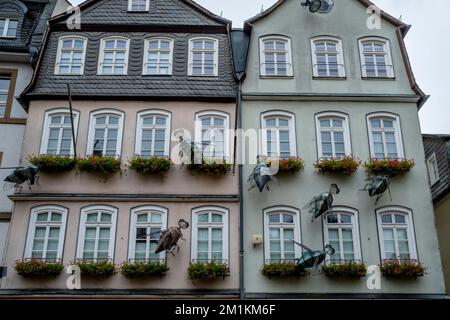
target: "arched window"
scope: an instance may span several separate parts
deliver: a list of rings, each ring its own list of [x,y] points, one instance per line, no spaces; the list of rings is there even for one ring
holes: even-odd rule
[[[230,117],[227,113],[216,111],[207,111],[196,114],[196,132],[195,137],[197,144],[201,144],[203,153],[203,158],[222,160],[227,160],[230,156],[230,141],[229,137],[230,125]]]
[[[136,154],[145,157],[169,157],[170,155],[171,114],[167,112],[158,110],[141,111],[138,115],[138,123],[136,137]]]
[[[324,216],[324,234],[325,244],[331,244],[336,251],[334,255],[328,258],[327,258],[329,262],[336,263],[362,260],[361,259],[361,249],[359,233],[358,212],[353,209],[341,207],[334,207],[331,213]]]
[[[150,38],[145,40],[144,62],[143,75],[171,75],[173,67],[173,52],[174,40],[167,38]]]
[[[389,40],[376,37],[368,37],[359,40],[360,55],[362,71],[363,78],[395,78],[394,71]]]
[[[367,117],[369,132],[369,137],[371,156],[374,159],[396,159],[404,157],[402,138],[400,123],[400,118],[396,115],[388,113],[376,113],[370,115]]]
[[[43,154],[50,155],[73,156],[74,155],[72,131],[70,113],[68,109],[53,109],[55,110],[50,110],[45,113],[44,124],[40,153]],[[77,135],[79,116],[79,112],[74,110],[74,124],[75,136]]]
[[[277,111],[261,114],[262,130],[262,153],[263,155],[273,159],[286,159],[297,156],[295,119],[293,114],[287,112]]]
[[[79,235],[78,242],[77,259],[89,262],[95,262],[112,261],[114,257],[115,239],[116,231],[117,209],[109,206],[91,206],[82,209],[81,214]]]
[[[317,144],[319,159],[343,158],[343,157],[351,155],[350,133],[348,115],[336,112],[324,112],[316,115]]]
[[[274,77],[286,77],[293,76],[291,41],[289,38],[281,36],[267,36],[260,39],[260,60],[261,66],[260,70],[261,76]]]
[[[41,260],[45,262],[52,262],[61,261],[63,252],[68,209],[58,206],[40,206],[32,209],[29,225],[24,259],[34,259]]]
[[[85,61],[87,42],[88,42],[87,38],[82,37],[78,36],[66,36],[59,39],[58,50],[56,59],[55,74],[60,75],[82,75],[84,72]]]
[[[288,207],[276,207],[264,210],[264,229],[265,239],[264,243],[265,249],[265,258],[267,262],[283,262],[281,261],[293,262],[301,256],[301,248],[294,244],[293,240],[301,244],[301,236],[299,211]]]
[[[128,38],[118,37],[109,37],[101,40],[100,53],[98,72],[99,75],[127,75],[128,64],[129,50],[130,41]]]
[[[100,110],[92,113],[90,119],[89,139],[88,142],[87,154],[90,155],[114,157],[119,157],[121,154],[124,114],[121,112],[114,110]]]
[[[228,262],[229,235],[228,231],[229,227],[229,214],[228,210],[220,207],[203,207],[192,210],[192,222],[193,226],[192,235],[192,245],[191,256],[193,261],[205,262],[212,261],[219,261]]]
[[[332,37],[317,37],[312,39],[311,40],[311,47],[313,66],[313,73],[314,77],[345,77],[345,69],[342,42],[340,39]]]
[[[189,59],[188,76],[218,76],[218,40],[211,38],[194,38],[189,40]]]
[[[158,244],[160,238],[161,232],[167,229],[167,220],[168,210],[164,208],[155,206],[146,206],[142,207],[134,208],[131,213],[130,237],[129,250],[129,257],[130,261],[142,262],[155,261],[163,261],[165,258],[165,253],[155,254]]]

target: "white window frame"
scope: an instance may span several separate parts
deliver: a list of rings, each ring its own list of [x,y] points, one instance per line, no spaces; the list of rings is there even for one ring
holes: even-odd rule
[[[70,117],[70,110],[66,108],[55,109],[46,111],[44,117],[44,121],[41,146],[40,151],[40,155],[46,155],[48,148],[48,143],[50,132],[50,128],[52,125],[50,120],[52,116],[58,115],[62,115]],[[73,119],[75,135],[75,139],[77,140],[78,127],[79,123],[79,118],[80,112],[73,109]],[[62,130],[60,130],[58,145],[58,149],[60,149],[62,134]],[[74,156],[73,140],[72,142],[69,156]],[[71,138],[72,136],[72,130],[71,132]],[[60,156],[60,153],[56,154]],[[71,128],[71,125],[68,127]],[[61,125],[58,126],[62,127]]]
[[[97,70],[98,75],[109,76],[114,76],[127,75],[128,73],[129,61],[130,43],[130,39],[125,37],[117,36],[112,36],[110,37],[106,37],[101,39],[100,50],[99,55],[98,72]],[[113,73],[109,74],[107,73],[103,73],[103,69],[106,46],[106,42],[112,40],[119,41],[126,41],[125,56],[125,65],[123,69],[123,73]],[[110,50],[123,50],[121,49],[107,49]]]
[[[5,17],[0,17],[0,19],[5,20],[4,28],[2,34],[0,34],[0,38],[5,38],[12,39],[17,38],[18,29],[19,25],[19,19],[15,18]],[[17,26],[15,34],[12,36],[8,36],[8,33],[10,25],[11,20],[13,20],[17,22]]]
[[[302,237],[300,217],[300,210],[294,208],[282,206],[277,206],[269,208],[263,210],[264,222],[264,257],[265,261],[270,261],[271,254],[270,253],[270,214],[281,213],[285,213],[290,214],[294,216],[294,240],[299,243],[302,243]],[[302,255],[303,251],[302,248],[295,244],[294,245],[295,255],[295,259],[299,259]],[[280,240],[281,260],[282,262],[284,259],[284,241]],[[283,227],[284,223],[280,223],[279,228]]]
[[[171,153],[170,147],[171,141],[171,120],[172,116],[170,112],[165,111],[161,110],[145,110],[147,111],[142,111],[137,114],[136,140],[135,147],[135,154],[141,156],[142,154],[142,139],[143,123],[144,117],[149,116],[162,116],[166,118],[166,124],[165,131],[166,129],[165,140],[165,144],[164,148],[165,157],[170,157]],[[152,149],[154,150],[154,146]],[[153,142],[154,145],[154,139]]]
[[[311,39],[311,51],[313,67],[313,76],[317,78],[346,78],[345,62],[344,53],[342,44],[342,40],[336,37],[328,36],[318,36],[320,37],[315,37]],[[338,50],[337,54],[338,72],[338,76],[331,76],[329,73],[329,66],[327,63],[327,76],[319,75],[318,60],[317,58],[316,45],[317,42],[323,42],[321,41],[332,42],[336,43],[337,50]],[[326,51],[322,53],[324,54],[330,53]]]
[[[230,152],[231,148],[230,147],[230,115],[227,113],[219,111],[214,111],[204,111],[196,114],[195,119],[195,144],[202,145],[203,138],[202,133],[202,117],[208,116],[213,117],[215,116],[224,118],[224,128],[225,126],[224,135],[224,160],[229,161],[231,157]],[[203,152],[202,155],[203,157]]]
[[[360,58],[362,77],[370,79],[391,79],[395,78],[395,74],[393,62],[392,53],[389,40],[385,38],[375,37],[366,37],[358,40],[358,44],[360,53]],[[373,77],[368,77],[365,65],[365,59],[364,50],[363,46],[364,42],[376,42],[384,44],[385,60],[387,73],[386,77],[377,76]],[[375,73],[378,73],[377,69]]]
[[[136,232],[137,224],[137,215],[147,212],[154,212],[161,215],[162,224],[161,227],[161,231],[165,231],[167,228],[168,213],[168,209],[163,207],[155,206],[142,206],[131,209],[131,213],[130,232],[129,242],[128,257],[129,261],[135,261]],[[159,254],[160,261],[165,261],[166,257],[165,253],[163,252]],[[151,227],[151,223],[145,223],[147,227]],[[151,261],[147,257],[146,260]]]
[[[381,250],[380,254],[382,262],[387,260],[385,253],[383,231],[382,216],[386,214],[399,214],[404,216],[407,223],[406,228],[404,227],[402,228],[407,230],[408,242],[410,254],[410,260],[418,260],[415,232],[412,210],[401,207],[393,206],[389,207],[381,208],[376,211],[378,229],[379,241],[380,250]],[[394,232],[394,240],[397,254],[398,252],[398,245],[396,237],[396,232]],[[395,228],[395,223],[391,225]]]
[[[84,70],[86,58],[86,53],[87,49],[88,39],[84,37],[72,35],[68,36],[64,36],[59,38],[58,45],[57,54],[55,63],[55,67],[54,74],[57,75],[68,75],[66,76],[75,75],[82,75],[84,74]],[[80,68],[80,73],[64,73],[60,72],[61,60],[62,55],[63,43],[63,42],[67,40],[80,40],[84,42],[84,46],[82,52],[82,64]]]
[[[150,0],[146,0],[146,6],[145,10],[134,10],[132,9],[133,1],[134,0],[129,0],[128,3],[128,11],[131,12],[149,12],[150,8]]]
[[[170,38],[164,37],[153,37],[145,39],[144,55],[143,68],[143,75],[162,76],[171,76],[173,72],[173,64],[174,44],[174,40]],[[152,73],[148,71],[148,60],[150,48],[149,50],[149,43],[152,41],[168,41],[169,43],[169,66],[168,73],[165,74],[161,73]],[[162,49],[158,48],[156,51],[158,52],[158,61],[160,58],[160,53]],[[157,68],[160,69],[160,65],[158,62]]]
[[[35,207],[31,209],[30,219],[28,228],[26,245],[24,255],[24,259],[32,259],[32,254],[36,227],[39,227],[41,225],[46,227],[59,226],[60,228],[60,232],[59,236],[57,256],[56,261],[63,261],[63,255],[65,235],[66,230],[67,222],[68,209],[60,206],[48,205],[44,206]],[[61,214],[62,216],[61,222],[37,222],[37,216],[42,213],[46,213],[49,212],[53,212]],[[46,237],[46,241],[48,241],[48,237]],[[44,243],[44,249],[46,246]]]
[[[198,220],[198,216],[206,213],[221,214],[223,218],[221,223],[205,223],[204,228],[208,227],[210,232],[209,233],[209,245],[211,240],[211,228],[222,227],[222,258],[223,262],[229,263],[229,239],[230,241],[229,232],[229,210],[225,208],[221,207],[211,206],[202,207],[196,208],[192,210],[192,233],[191,256],[191,261],[197,261],[198,230],[199,226]],[[211,262],[211,254],[212,252],[210,246],[209,246],[208,253],[209,257],[208,257]],[[200,227],[204,227],[201,224]]]
[[[387,119],[393,121],[395,132],[395,137],[397,148],[397,159],[403,159],[405,156],[403,144],[403,140],[400,120],[399,116],[391,113],[381,112],[379,113],[375,113],[367,115],[367,123],[368,129],[369,143],[371,158],[375,159],[376,157],[374,145],[373,133],[371,121],[378,119],[376,118]],[[386,140],[383,141],[384,145],[385,159],[388,159],[387,155]]]
[[[83,260],[84,247],[86,230],[87,226],[87,215],[91,213],[98,212],[103,212],[107,213],[111,215],[111,222],[107,225],[110,226],[110,235],[108,253],[108,261],[114,261],[115,248],[116,234],[117,221],[118,209],[114,207],[103,205],[93,205],[81,209],[80,226],[79,224],[78,238],[76,258],[78,260]],[[105,226],[107,224],[96,223],[89,223],[89,227],[96,225],[97,229],[99,227]],[[96,262],[98,258],[94,258],[94,262]]]
[[[440,181],[439,169],[437,160],[436,153],[433,153],[427,160],[427,166],[430,183],[430,184],[432,187],[437,183]]]
[[[260,148],[262,155],[268,157],[267,138],[267,134],[268,130],[266,122],[267,118],[276,117],[281,117],[290,119],[289,121],[290,157],[297,157],[297,143],[296,126],[296,122],[295,115],[291,113],[282,111],[271,111],[261,114],[261,124],[262,128],[261,133],[261,148]],[[275,129],[276,136],[278,157],[280,156],[280,144],[279,129]]]
[[[112,115],[119,116],[118,132],[117,139],[117,145],[115,158],[120,158],[122,151],[124,120],[125,115],[123,112],[112,109],[102,109],[92,112],[90,116],[89,126],[88,141],[86,154],[89,156],[93,156],[93,152],[95,133],[96,126],[95,123],[95,119],[100,116],[105,115]],[[106,147],[104,144],[104,151]],[[105,154],[102,155],[105,156]]]
[[[193,38],[189,39],[189,43],[188,66],[188,76],[197,77],[217,77],[218,75],[219,53],[219,40],[215,38],[205,37],[195,37],[197,38]],[[213,41],[214,45],[214,73],[210,75],[211,74],[204,74],[204,72],[201,74],[194,74],[193,71],[193,57],[194,53],[193,46],[194,42],[200,40]],[[204,63],[202,66],[202,70],[204,71]],[[203,52],[207,51],[206,49],[202,49]]]
[[[334,224],[329,224],[327,219],[330,214],[342,214],[351,216],[352,222],[351,226],[353,241],[354,261],[361,261],[362,257],[360,237],[359,222],[359,214],[358,210],[350,208],[344,207],[334,207],[328,214],[323,216],[323,230],[325,245],[329,244],[329,238],[328,229],[338,229],[340,241],[340,246],[339,250],[341,254],[340,260],[345,261],[343,254],[344,254],[342,236],[342,229],[350,229],[350,225],[338,223]],[[327,256],[326,261],[331,262],[330,256]]]
[[[292,51],[291,40],[289,37],[278,35],[271,35],[267,36],[261,37],[259,42],[260,46],[260,75],[263,77],[274,78],[278,78],[293,77],[293,66]],[[278,41],[285,41],[287,45],[286,59],[287,67],[286,66],[287,71],[286,75],[276,75],[278,74],[270,75],[266,74],[265,64],[264,45],[265,41]],[[274,72],[277,73],[276,67]]]
[[[316,128],[318,157],[320,159],[331,159],[329,157],[323,156],[322,139],[322,134],[321,136],[322,131],[331,131],[333,132],[338,131],[342,131],[344,136],[344,140],[345,154],[347,156],[352,156],[352,151],[350,133],[349,117],[347,114],[338,112],[323,112],[315,115],[316,124]],[[328,128],[328,130],[322,130],[320,123],[320,121],[325,118],[328,119],[337,119],[343,121],[343,130],[339,130],[331,128]],[[335,145],[333,140],[332,142],[332,151],[333,155],[331,158],[337,158],[335,151]]]

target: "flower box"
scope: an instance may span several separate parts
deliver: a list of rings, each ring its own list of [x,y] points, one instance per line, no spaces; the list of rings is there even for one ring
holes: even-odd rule
[[[361,163],[357,161],[351,157],[347,157],[340,159],[323,159],[318,161],[314,164],[314,168],[317,169],[320,174],[336,174],[349,176],[355,173],[358,169]]]
[[[217,162],[215,161],[209,161],[205,159],[202,164],[189,164],[186,166],[189,171],[194,175],[199,175],[199,174],[211,176],[223,176],[227,174],[231,169],[231,165],[227,164],[226,161]]]
[[[125,263],[120,267],[120,271],[122,275],[126,278],[131,279],[137,279],[151,277],[155,276],[160,277],[165,276],[166,272],[169,271],[169,267],[165,263],[157,262],[145,262]]]
[[[47,278],[56,277],[61,274],[65,266],[61,263],[57,262],[48,263],[41,260],[30,260],[28,261],[17,261],[14,267],[17,273],[21,276],[28,278]]]
[[[388,160],[390,159],[382,160],[378,160],[374,159],[364,164],[366,171],[369,175],[385,175],[391,177],[401,176],[406,174],[413,168],[415,164],[413,160],[400,159],[398,160]]]
[[[382,273],[386,278],[397,279],[416,279],[425,275],[425,267],[420,262],[413,260],[404,261],[394,260],[385,260],[380,268]]]
[[[297,265],[293,262],[275,262],[269,263],[264,265],[260,270],[263,275],[268,278],[277,277],[302,277],[307,275],[307,271],[304,268]]]
[[[106,278],[112,276],[116,273],[115,265],[112,263],[107,261],[103,262],[92,262],[80,261],[75,264],[80,267],[82,277],[95,278]]]
[[[130,168],[141,174],[159,175],[163,175],[169,171],[172,165],[172,161],[167,158],[151,158],[137,157],[130,161]]]
[[[290,157],[290,158],[283,160],[279,160],[279,168],[278,173],[281,174],[295,174],[303,170],[304,168],[304,161],[300,158],[294,157]],[[272,165],[272,161],[267,161],[267,165],[271,166]]]
[[[121,171],[121,161],[112,157],[89,156],[91,157],[81,158],[77,160],[78,168],[82,171],[101,174],[101,175],[106,176]]]
[[[324,274],[328,277],[333,278],[343,278],[358,279],[367,276],[367,268],[365,264],[361,262],[355,262],[351,261],[353,262],[332,263],[325,265],[323,265],[321,269]]]
[[[72,170],[75,168],[77,162],[75,158],[67,156],[45,155],[38,156],[34,156],[29,159],[30,163],[36,166],[41,172],[52,173],[59,173]]]
[[[211,261],[213,262],[192,262],[188,269],[188,275],[190,280],[195,281],[213,279],[220,279],[220,278],[224,279],[230,275],[230,269],[227,263],[219,262]]]

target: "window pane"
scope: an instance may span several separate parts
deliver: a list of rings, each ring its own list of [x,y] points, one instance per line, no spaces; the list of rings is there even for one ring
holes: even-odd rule
[[[287,223],[292,224],[294,223],[294,216],[292,215],[284,214],[283,217],[283,223]]]
[[[280,221],[280,215],[278,214],[273,214],[269,215],[269,222],[272,223],[279,223]]]
[[[280,239],[280,231],[279,229],[275,229],[271,228],[270,231],[270,239]]]

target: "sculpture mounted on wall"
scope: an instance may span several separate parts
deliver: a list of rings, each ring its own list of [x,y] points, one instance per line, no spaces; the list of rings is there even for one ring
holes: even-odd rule
[[[258,163],[251,174],[248,179],[249,188],[248,191],[249,191],[257,187],[261,193],[266,189],[270,192],[270,183],[273,182],[279,183],[275,176],[278,172],[278,165],[279,165],[277,160],[271,161],[270,167],[265,157],[258,156]]]
[[[390,191],[390,181],[389,176],[385,176],[379,175],[377,176],[373,176],[369,177],[366,181],[369,181],[364,187],[361,191],[368,191],[370,197],[376,197],[375,205],[377,205],[379,201],[383,196],[386,191],[388,191],[392,202],[392,199]]]
[[[298,259],[296,261],[296,265],[304,269],[313,269],[317,270],[319,265],[321,265],[325,260],[327,255],[331,256],[335,253],[335,249],[330,245],[326,245],[324,251],[313,251],[308,247],[304,245],[293,240],[290,240],[295,244],[303,248],[306,252]]]
[[[174,251],[176,248],[179,253],[180,249],[178,244],[179,240],[184,240],[183,237],[182,230],[185,230],[189,228],[189,223],[181,218],[178,223],[178,227],[172,227],[162,232],[160,238],[157,249],[156,248],[155,254],[158,254],[164,251],[171,254],[175,257]]]
[[[331,184],[329,191],[324,192],[319,195],[315,197],[302,208],[305,209],[309,208],[309,211],[313,216],[312,220],[314,220],[325,214],[329,212],[332,207],[334,200],[333,194],[334,195],[340,194],[340,190],[337,184]]]
[[[13,173],[5,178],[5,182],[3,190],[6,191],[15,187],[18,187],[27,181],[28,186],[31,188],[32,185],[38,184],[38,178],[37,174],[39,173],[39,169],[35,166],[29,166],[27,167],[20,167],[14,168]]]

